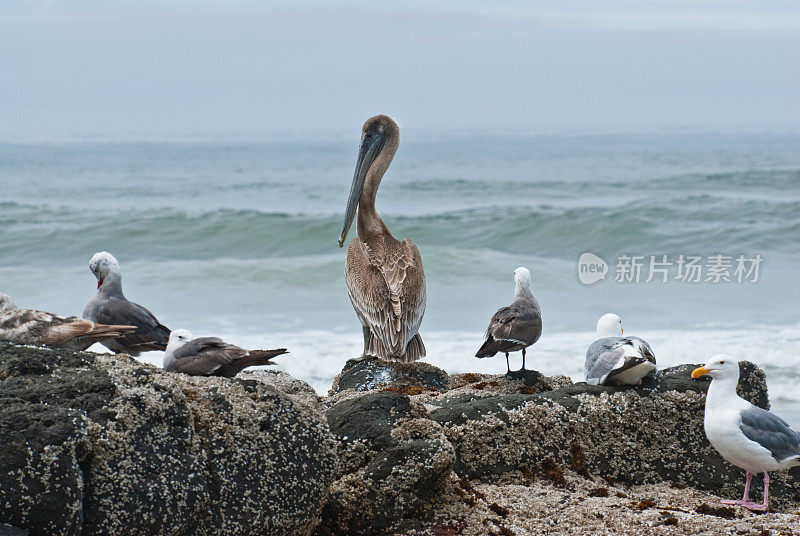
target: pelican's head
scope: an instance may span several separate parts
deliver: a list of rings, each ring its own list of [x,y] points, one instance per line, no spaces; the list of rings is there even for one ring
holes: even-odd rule
[[[399,141],[399,126],[395,120],[385,115],[376,115],[367,120],[362,129],[361,141],[356,166],[346,207],[345,218],[338,242],[342,248],[355,215],[364,187],[368,172],[381,152],[386,148],[388,157],[381,163],[387,168],[397,148]]]
[[[714,356],[702,367],[693,370],[692,377],[697,378],[701,376],[707,375],[714,379],[731,379],[738,382],[739,374],[739,367],[738,362],[729,356],[724,354],[719,354]]]
[[[0,293],[0,312],[3,312],[11,310],[18,308],[17,307],[10,297],[4,293]]]
[[[89,263],[89,268],[98,280],[98,289],[102,286],[104,279],[111,275],[115,275],[119,276],[121,272],[120,266],[116,258],[111,254],[105,251],[94,253]]]
[[[619,337],[623,335],[623,330],[621,320],[619,316],[613,313],[609,313],[604,315],[597,321],[596,332],[598,338],[615,337]]]
[[[170,334],[167,347],[167,351],[174,350],[179,348],[183,346],[192,340],[192,334],[189,330],[183,329],[176,329],[178,330],[173,330]]]

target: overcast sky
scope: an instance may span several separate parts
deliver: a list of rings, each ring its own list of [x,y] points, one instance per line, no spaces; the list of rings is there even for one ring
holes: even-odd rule
[[[376,112],[396,116],[406,128],[437,130],[468,129],[587,132],[674,129],[799,129],[800,118],[800,1],[636,0],[627,1],[565,0],[530,2],[383,2],[307,1],[290,3],[223,0],[142,2],[5,0],[0,7],[0,140],[139,139],[260,137],[278,131],[313,132],[350,131]]]

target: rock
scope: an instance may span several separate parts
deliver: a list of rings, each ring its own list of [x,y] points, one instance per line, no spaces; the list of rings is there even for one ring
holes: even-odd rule
[[[448,392],[431,401],[431,418],[443,426],[448,439],[456,451],[455,469],[461,477],[484,478],[510,473],[537,473],[543,459],[552,458],[558,463],[608,480],[632,484],[675,482],[730,496],[740,495],[744,473],[720,457],[707,441],[703,430],[704,398],[709,382],[687,379],[693,365],[664,370],[653,383],[637,387],[590,386],[584,383],[531,395],[509,394],[475,396],[466,393],[452,398]],[[770,493],[774,506],[781,509],[796,506],[800,497],[800,467],[773,477]],[[765,406],[767,398],[763,372],[745,362],[739,390],[754,403]]]
[[[392,391],[379,391],[337,401],[327,411],[329,426],[339,442],[340,471],[337,480],[333,485],[330,499],[323,512],[324,526],[338,534],[368,534],[379,533],[401,520],[418,516],[430,505],[430,500],[444,490],[452,473],[454,451],[437,424],[430,420],[420,404],[412,402],[408,396]]]
[[[337,465],[336,446],[325,421],[321,405],[311,390],[280,374],[253,374],[233,379],[194,377],[168,373],[124,355],[112,356],[0,344],[0,519],[36,534],[97,534],[310,535],[318,519]]]
[[[380,389],[389,387],[405,394],[412,395],[427,391],[443,391],[447,389],[448,381],[448,376],[445,371],[427,363],[422,362],[404,363],[390,362],[371,357],[363,357],[348,360],[343,369],[335,378],[329,394],[331,396],[349,389],[364,391]]]
[[[2,523],[0,526],[0,536],[29,536],[29,531],[15,527],[14,526]]]

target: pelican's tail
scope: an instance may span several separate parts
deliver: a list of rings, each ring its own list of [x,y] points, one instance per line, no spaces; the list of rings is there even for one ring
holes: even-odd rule
[[[364,355],[376,357],[388,361],[407,363],[413,362],[421,358],[426,356],[426,350],[421,337],[418,333],[413,337],[406,346],[405,351],[402,355],[391,355],[382,342],[375,334],[370,331],[368,336],[365,341]]]
[[[398,360],[402,362],[412,362],[426,356],[426,349],[421,337],[418,332],[408,343],[405,354]]]

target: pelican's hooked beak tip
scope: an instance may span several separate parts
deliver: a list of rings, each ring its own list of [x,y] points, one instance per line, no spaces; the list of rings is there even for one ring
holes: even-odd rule
[[[698,378],[711,372],[710,370],[704,367],[700,367],[698,368],[693,370],[692,375],[691,373],[692,378]]]
[[[338,240],[338,244],[339,248],[342,248],[344,243],[345,239],[344,237],[340,237]]]

